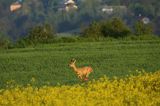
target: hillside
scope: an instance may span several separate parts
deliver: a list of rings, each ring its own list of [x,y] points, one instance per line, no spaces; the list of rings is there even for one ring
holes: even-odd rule
[[[63,0],[20,0],[18,1],[22,4],[22,8],[12,13],[9,9],[10,5],[17,1],[11,0],[1,0],[0,3],[0,32],[9,36],[14,39],[18,39],[18,38],[26,35],[29,29],[37,25],[47,23],[51,24],[56,30],[59,33],[65,32],[69,32],[73,33],[78,31],[79,32],[81,28],[82,28],[87,25],[91,22],[93,21],[107,19],[113,17],[118,17],[116,16],[123,18],[129,26],[133,26],[133,24],[135,21],[145,17],[149,18],[154,27],[154,32],[158,34],[160,32],[158,28],[159,28],[160,24],[158,20],[160,19],[160,4],[159,0],[130,0],[130,2],[127,1],[129,0],[112,0],[114,1],[108,0],[76,0],[76,5],[78,6],[78,10],[69,12],[60,11],[65,6]],[[118,11],[113,8],[113,13],[111,14],[105,13],[101,10],[104,10],[107,5],[112,7],[124,7],[125,9],[126,10]]]

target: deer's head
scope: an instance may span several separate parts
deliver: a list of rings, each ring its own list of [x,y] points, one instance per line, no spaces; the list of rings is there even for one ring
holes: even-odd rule
[[[76,60],[75,59],[71,59],[70,64],[69,62],[69,67],[74,67],[75,65]]]

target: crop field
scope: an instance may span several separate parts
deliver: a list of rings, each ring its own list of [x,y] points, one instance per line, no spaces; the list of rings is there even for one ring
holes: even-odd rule
[[[52,44],[38,45],[34,47],[17,49],[3,50],[0,51],[0,88],[5,88],[8,81],[15,81],[19,85],[26,85],[31,82],[32,79],[36,79],[34,85],[38,87],[45,85],[55,85],[59,84],[64,85],[71,85],[81,83],[77,78],[72,70],[68,66],[70,59],[74,58],[77,60],[76,65],[79,66],[88,66],[88,65],[92,67],[94,72],[90,75],[89,80],[97,79],[105,75],[110,78],[116,77],[123,78],[130,74],[136,75],[136,70],[143,70],[143,69],[147,72],[154,72],[160,69],[160,40],[128,41],[116,41],[112,41],[92,42],[85,42],[79,43],[81,42],[69,43],[60,43]]]
[[[42,45],[38,45],[34,47],[17,49],[3,50],[0,51],[0,105],[5,106],[76,106],[130,106],[160,106],[160,66],[159,62],[160,58],[160,40],[129,41],[122,41],[115,41],[88,42],[62,43],[50,44]],[[77,66],[91,66],[94,71],[90,76],[88,82],[83,82],[77,79],[76,75],[74,73],[68,66],[69,62],[73,58],[75,57]]]
[[[160,104],[160,71],[158,71],[154,73],[145,73],[137,71],[138,75],[136,76],[131,76],[121,79],[119,79],[115,78],[111,80],[109,80],[107,76],[105,76],[95,81],[89,81],[88,83],[84,84],[78,84],[70,86],[69,85],[53,86],[44,86],[39,88],[29,85],[25,87],[17,86],[10,88],[6,90],[0,90],[0,105],[3,106],[76,106],[129,106],[159,106]]]

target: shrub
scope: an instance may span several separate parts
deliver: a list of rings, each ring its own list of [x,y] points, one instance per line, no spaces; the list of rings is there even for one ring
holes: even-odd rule
[[[51,26],[52,25],[46,24],[45,25],[37,26],[33,27],[29,32],[28,36],[21,39],[16,42],[15,47],[22,48],[24,48],[30,46],[34,46],[38,43],[49,43],[53,42],[53,37],[54,39],[55,32]]]
[[[146,34],[147,35],[148,34],[149,35],[153,34],[153,28],[151,24],[145,24],[141,21],[137,21],[134,26],[135,34],[138,35],[142,35]]]
[[[10,48],[11,44],[11,42],[7,36],[1,33],[0,34],[0,48],[5,48],[6,49]]]
[[[110,20],[103,23],[102,30],[103,35],[106,37],[112,37],[116,38],[120,37],[124,37],[130,34],[131,34],[131,30],[129,28],[121,19],[117,18],[114,18]]]
[[[24,48],[30,46],[35,46],[35,43],[31,40],[26,37],[27,38],[23,38],[17,41],[15,45],[15,47],[22,48]]]
[[[120,37],[124,37],[130,34],[131,34],[131,30],[129,28],[121,19],[117,18],[113,18],[113,19],[105,21],[99,22],[93,22],[89,27],[84,30],[83,35],[87,37],[88,37],[97,38],[95,39],[102,37],[112,37],[116,38]]]
[[[31,31],[29,33],[29,39],[35,42],[42,42],[42,43],[47,41],[48,40],[53,38],[55,34],[55,32],[51,26],[52,25],[46,24],[42,26],[37,26],[31,29]]]
[[[101,29],[102,27],[101,23],[99,22],[94,22],[90,24],[89,27],[88,27],[84,30],[83,35],[84,36],[88,38],[93,38],[98,39],[98,38],[103,36],[102,33]]]

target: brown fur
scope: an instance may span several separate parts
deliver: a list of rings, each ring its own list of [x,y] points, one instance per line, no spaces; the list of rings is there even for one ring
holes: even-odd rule
[[[89,77],[89,74],[93,71],[91,67],[90,66],[82,67],[80,68],[75,65],[76,60],[74,59],[72,59],[69,65],[77,75],[79,79],[80,78],[82,80],[84,80]]]

